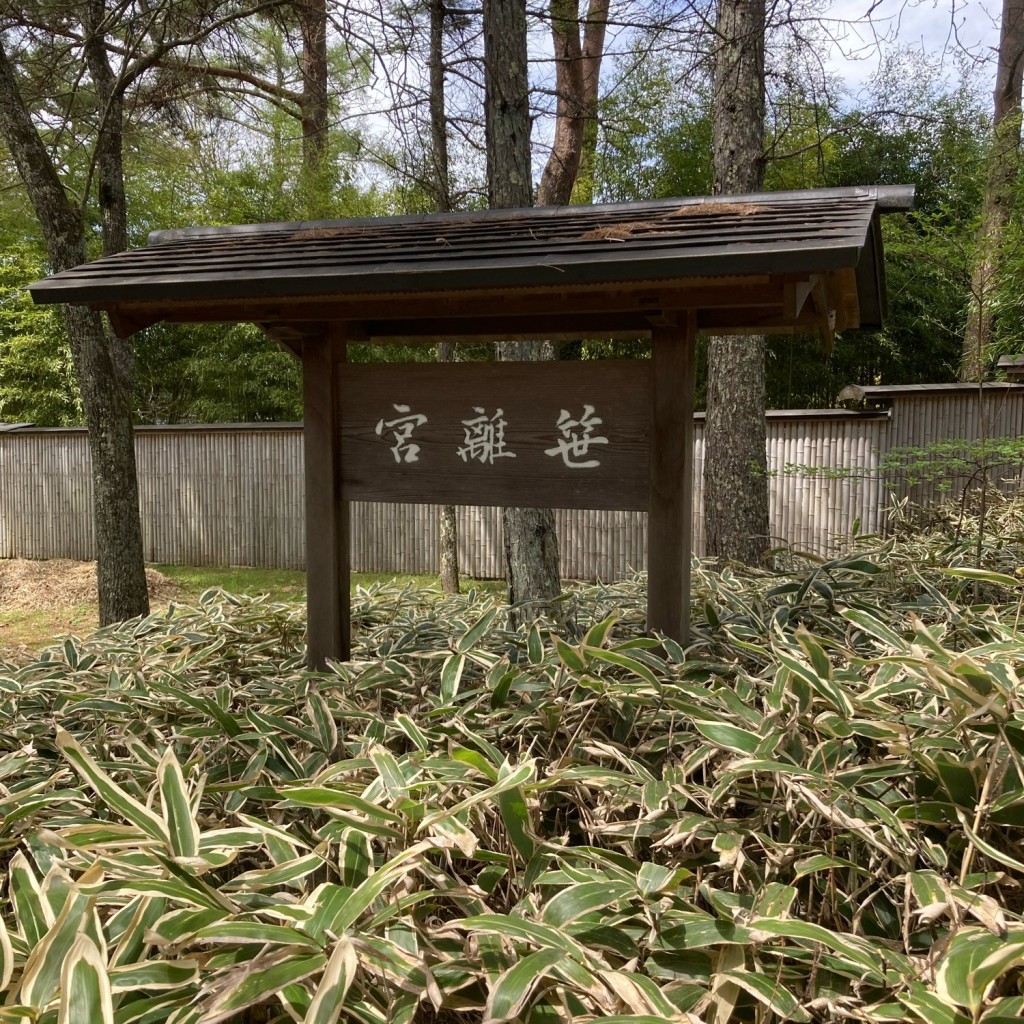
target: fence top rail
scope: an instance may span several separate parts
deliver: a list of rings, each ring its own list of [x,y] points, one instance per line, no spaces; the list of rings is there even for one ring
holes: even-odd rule
[[[268,422],[250,423],[170,424],[141,424],[134,427],[136,434],[162,434],[166,435],[206,433],[302,433],[303,427],[301,422]],[[842,420],[885,420],[890,415],[888,410],[806,409],[784,409],[780,410],[767,410],[765,415],[768,420],[825,420],[829,421]],[[0,423],[0,433],[24,435],[86,435],[87,429],[83,426],[38,427],[33,424],[16,423],[12,424]],[[701,411],[694,414],[695,421],[701,423],[706,419],[706,413]]]
[[[215,433],[259,433],[263,432],[302,433],[303,426],[301,422],[269,422],[243,423],[177,424],[139,424],[134,427],[135,433],[150,434]],[[87,428],[83,426],[38,427],[33,424],[0,424],[0,432],[33,435],[37,434],[54,435],[65,434],[86,436]]]

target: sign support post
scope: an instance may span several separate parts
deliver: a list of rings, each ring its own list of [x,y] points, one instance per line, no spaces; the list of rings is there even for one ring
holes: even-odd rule
[[[304,336],[302,349],[304,409],[304,453],[306,508],[307,636],[307,664],[313,670],[323,670],[327,658],[348,660],[350,656],[350,585],[349,506],[342,498],[341,432],[338,387],[338,364],[345,362],[345,322],[328,322]]]
[[[663,317],[652,329],[651,427],[648,545],[648,599],[647,626],[680,643],[686,643],[689,637],[690,599],[690,569],[692,534],[693,426],[696,320],[695,312],[691,310]]]

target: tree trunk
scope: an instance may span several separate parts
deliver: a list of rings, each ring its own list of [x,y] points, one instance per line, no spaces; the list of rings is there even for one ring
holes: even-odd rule
[[[586,21],[581,27],[579,13],[579,0],[551,0],[551,28],[556,64],[556,119],[553,145],[538,188],[537,205],[561,205],[571,202],[585,157],[591,165],[597,138],[597,111],[600,70],[608,15],[608,0],[590,0]],[[581,201],[589,202],[593,193],[592,166],[587,166],[586,175],[590,179]]]
[[[84,20],[86,34],[84,53],[95,91],[98,117],[94,172],[97,180],[97,192],[102,231],[103,256],[113,255],[128,249],[127,226],[127,206],[124,182],[122,133],[123,117],[123,97],[109,63],[103,30],[105,11],[104,0],[89,0]]]
[[[708,349],[708,391],[705,433],[704,502],[705,537],[708,554],[725,561],[756,565],[769,547],[768,497],[766,456],[765,387],[765,346],[763,337],[711,337]],[[763,180],[763,146],[765,99],[764,64],[765,0],[719,0],[714,75],[714,164],[716,193],[733,194],[760,190]]]
[[[300,105],[303,168],[306,190],[306,200],[311,216],[326,214],[330,207],[328,164],[329,114],[328,91],[327,36],[327,11],[326,0],[299,0],[298,7],[303,47],[301,66],[302,76],[302,88]]]
[[[1004,231],[1010,217],[1018,171],[1021,140],[1022,86],[1024,76],[1024,0],[1003,0],[1000,40],[994,98],[993,137],[988,163],[986,186],[971,285],[970,303],[964,337],[960,377],[961,381],[981,381],[984,377],[993,323],[991,296],[997,284],[999,251]]]
[[[527,59],[527,28],[525,0],[487,0],[483,6],[484,58],[485,68],[485,141],[489,208],[528,207],[532,205],[532,187]]]
[[[439,568],[441,587],[444,593],[460,593],[458,542],[458,530],[455,505],[441,505],[439,509]],[[450,342],[439,342],[437,346],[437,358],[439,362],[452,363],[455,359],[455,345]]]
[[[451,211],[447,126],[445,102],[444,24],[445,9],[443,0],[430,0],[429,71],[430,92],[429,99],[431,137],[431,163],[435,210],[440,213]],[[442,591],[446,593],[459,593],[458,531],[455,505],[441,505],[439,509],[439,569]],[[445,363],[455,362],[455,345],[450,342],[439,342],[437,346],[437,361]]]
[[[488,0],[483,7],[485,78],[485,129],[489,204],[491,208],[526,207],[532,205],[532,188],[527,63],[527,29],[525,0]],[[558,541],[551,509],[509,509],[502,511],[509,604],[523,607],[512,615],[513,624],[524,623],[560,593]],[[499,360],[524,360],[541,358],[551,347],[537,342],[509,342],[496,346]]]
[[[149,607],[144,568],[131,410],[132,392],[132,360],[128,345],[111,337],[98,314],[83,307],[64,306],[63,312],[88,428],[94,490],[94,520],[100,623],[106,624],[148,613]],[[60,272],[85,262],[84,224],[77,210],[72,206],[18,89],[16,76],[0,39],[0,130],[37,216],[53,272]],[[110,221],[115,245],[118,238],[118,219],[123,216],[123,182],[120,178],[120,154],[111,152],[120,146],[120,125],[110,118],[120,108],[115,104],[97,111],[102,128],[96,156],[104,230]],[[103,93],[103,82],[96,81],[98,97]]]
[[[435,211],[446,212],[451,211],[451,194],[449,170],[447,124],[445,100],[444,20],[445,13],[444,0],[430,0],[429,8],[430,18],[429,56],[429,107],[430,113],[432,185]]]

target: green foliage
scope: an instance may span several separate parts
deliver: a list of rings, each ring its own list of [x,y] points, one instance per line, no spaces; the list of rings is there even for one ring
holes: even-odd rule
[[[968,440],[960,438],[947,439],[920,446],[907,446],[894,448],[886,452],[879,464],[880,472],[889,475],[898,475],[911,485],[923,482],[937,484],[940,491],[948,491],[955,488],[988,486],[997,476],[1018,474],[1024,465],[1024,436],[1010,436]]]
[[[849,185],[914,184],[917,193],[915,214],[883,220],[890,313],[883,330],[848,331],[837,338],[833,354],[823,357],[817,338],[778,335],[767,338],[766,395],[768,408],[831,407],[845,385],[933,382],[957,379],[977,219],[981,206],[983,160],[989,129],[983,112],[988,102],[967,69],[951,87],[945,70],[910,50],[889,55],[864,95],[846,109],[807,93],[797,73],[775,75],[784,87],[773,91],[767,122],[765,187],[770,190]],[[620,74],[628,66],[631,74],[606,102],[598,171],[602,198],[609,201],[710,193],[712,184],[710,95],[702,78],[667,57],[630,53],[620,63]],[[1021,230],[1015,223],[1003,250],[1008,282],[999,295],[1001,351],[1017,351],[1022,323],[1020,245],[1012,247]],[[704,395],[703,375],[698,380],[698,403]]]
[[[7,869],[0,887],[0,1021],[45,1020],[63,1006],[115,1021],[377,1021],[425,1019],[590,1020],[830,1021],[836,1006],[864,1021],[1010,1020],[1019,1016],[1023,931],[1020,908],[1024,728],[1019,673],[1022,583],[999,567],[1024,553],[1024,530],[1005,540],[983,572],[984,605],[962,602],[979,580],[946,535],[869,551],[789,573],[695,571],[695,638],[686,652],[643,635],[643,581],[581,589],[563,598],[563,632],[542,621],[519,633],[502,628],[499,598],[474,590],[460,597],[389,585],[359,592],[354,609],[358,640],[355,660],[318,675],[303,670],[303,623],[297,609],[208,591],[197,605],[63,642],[28,664],[0,664],[0,840]]]
[[[0,252],[0,422],[32,422],[41,426],[58,426],[80,422],[80,402],[75,385],[71,355],[58,308],[34,306],[24,286],[46,275],[44,261],[36,248],[27,244],[11,244]]]

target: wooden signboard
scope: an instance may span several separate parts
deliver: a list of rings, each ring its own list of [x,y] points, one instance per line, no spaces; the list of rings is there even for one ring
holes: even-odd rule
[[[307,551],[308,655],[310,667],[322,668],[328,658],[347,659],[350,654],[348,505],[354,500],[648,511],[648,628],[684,642],[688,634],[693,418],[695,313],[663,314],[651,327],[651,359],[622,362],[351,364],[346,361],[346,324],[335,321],[307,334],[303,341]]]
[[[336,365],[342,500],[353,500],[569,508],[647,510],[650,490],[651,361],[622,362],[506,363]]]

